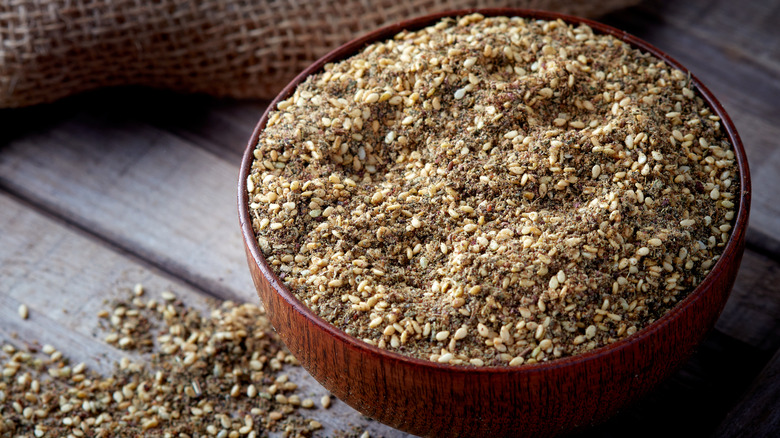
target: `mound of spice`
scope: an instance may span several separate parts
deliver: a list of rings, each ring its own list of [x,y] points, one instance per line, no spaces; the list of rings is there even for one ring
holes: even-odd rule
[[[685,74],[611,36],[596,34],[584,24],[574,27],[563,22],[471,15],[372,44],[357,54],[310,77],[273,111],[255,149],[252,171],[247,181],[254,230],[262,253],[290,290],[316,313],[346,333],[378,347],[442,363],[515,366],[576,354],[626,338],[659,318],[703,280],[730,236],[738,183],[735,156],[719,122]]]
[[[297,385],[289,379],[287,372],[299,363],[289,353],[273,331],[263,311],[254,305],[225,302],[206,316],[188,307],[169,292],[162,292],[163,301],[141,299],[143,288],[137,285],[135,297],[125,302],[117,302],[100,314],[108,334],[105,341],[129,352],[153,352],[147,364],[123,358],[111,376],[105,377],[89,370],[84,363],[71,365],[67,357],[50,345],[25,351],[6,343],[0,353],[4,358],[0,383],[0,436],[71,437],[209,437],[227,438],[267,436],[270,431],[293,437],[311,436],[322,424],[303,416],[300,408],[315,409],[315,402],[297,393]],[[331,403],[327,396],[318,402],[326,409]]]

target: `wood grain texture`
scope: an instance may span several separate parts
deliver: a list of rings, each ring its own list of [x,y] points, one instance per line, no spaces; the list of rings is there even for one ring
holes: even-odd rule
[[[56,123],[53,129],[25,136],[6,145],[0,158],[0,185],[46,210],[144,259],[200,288],[202,292],[224,298],[244,300],[252,299],[253,291],[243,260],[234,199],[229,194],[237,177],[237,167],[232,162],[184,141],[175,135],[129,119],[117,119],[95,112],[77,114]]]
[[[757,350],[716,330],[710,333],[691,358],[677,372],[649,394],[605,423],[585,432],[581,438],[620,438],[628,436],[635,438],[681,437],[700,437],[709,436],[738,400],[747,390],[755,377],[766,364],[771,355]]]
[[[746,395],[741,403],[733,410],[716,431],[713,437],[723,438],[738,437],[747,438],[776,436],[780,428],[780,415],[776,412],[780,404],[780,350],[773,358],[756,380],[751,389]]]
[[[31,347],[37,349],[47,343],[61,351],[74,363],[85,362],[88,367],[105,375],[110,375],[116,363],[124,357],[143,362],[144,356],[117,349],[103,342],[104,333],[100,328],[97,312],[108,307],[108,301],[127,298],[134,283],[143,283],[148,291],[144,298],[159,298],[162,291],[171,290],[192,308],[205,312],[215,306],[215,299],[127,254],[122,254],[101,241],[35,211],[27,205],[0,191],[0,221],[9,232],[0,233],[0,338],[0,344],[9,343],[19,348]],[[406,436],[381,424],[370,421],[341,402],[336,401],[329,410],[320,409],[306,412],[307,417],[322,422],[326,436],[353,426],[387,438]],[[299,385],[298,394],[317,400],[328,392],[301,368],[291,368],[288,373],[291,379]],[[24,302],[31,310],[27,320],[19,318],[17,307]]]
[[[140,280],[157,291],[170,287],[190,302],[199,302],[204,294],[240,297],[257,303],[241,249],[241,239],[235,218],[235,179],[241,152],[266,103],[238,102],[139,89],[101,91],[52,105],[0,112],[0,185],[14,195],[1,195],[0,210],[0,338],[19,343],[57,339],[63,352],[107,368],[116,351],[101,345],[86,328],[94,321],[89,311],[63,313],[59,302],[100,308],[105,297]],[[777,237],[780,176],[778,100],[780,40],[780,0],[695,0],[684,2],[653,0],[605,18],[608,22],[648,40],[689,66],[721,100],[741,133],[753,169],[754,193],[748,248],[731,297],[716,327],[690,361],[656,390],[603,425],[584,434],[599,437],[703,436],[714,430],[775,352],[780,324],[778,284],[780,241]],[[745,418],[740,433],[773,436],[763,425],[777,420],[780,407],[775,397],[751,401],[759,392],[753,391],[721,427],[723,431],[734,418]],[[339,401],[329,410],[316,413],[329,430],[348,430],[351,424],[370,430],[372,438],[409,436],[365,419]],[[21,321],[15,311],[21,296],[31,308],[30,320]],[[217,242],[181,235],[205,230],[219,237]],[[777,385],[777,374],[766,374],[757,385]],[[198,199],[179,199],[194,184],[198,186]],[[191,231],[182,218],[196,220]],[[175,157],[188,157],[182,165]]]
[[[731,296],[716,326],[718,330],[734,338],[765,352],[773,352],[780,348],[780,284],[780,265],[775,261],[764,256],[751,252],[746,252]]]
[[[160,291],[167,288],[186,289],[180,282],[157,275],[145,264],[108,248],[100,242],[83,235],[52,219],[35,212],[27,206],[0,192],[0,221],[9,232],[0,233],[0,318],[0,339],[16,344],[50,344],[62,350],[76,362],[83,362],[103,373],[110,372],[113,364],[128,354],[103,343],[96,313],[105,307],[105,301],[117,298],[120,287],[130,288],[137,282],[142,282]],[[29,318],[23,321],[16,312],[18,305],[24,303],[30,310]],[[204,296],[192,293],[194,301],[204,307]]]

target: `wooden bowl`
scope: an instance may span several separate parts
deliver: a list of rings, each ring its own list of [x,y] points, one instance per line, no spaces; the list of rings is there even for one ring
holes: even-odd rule
[[[732,122],[718,101],[697,78],[691,75],[693,83],[721,120],[736,154],[740,177],[739,211],[730,240],[711,272],[693,292],[662,318],[628,338],[585,354],[522,367],[467,367],[446,365],[415,359],[374,347],[347,335],[321,319],[291,293],[262,257],[252,228],[245,182],[250,172],[254,149],[271,111],[279,101],[286,99],[305,78],[321,70],[326,63],[338,61],[356,53],[369,43],[390,38],[403,29],[415,30],[434,24],[444,17],[479,12],[486,16],[513,16],[587,24],[597,33],[609,34],[659,58],[688,74],[683,66],[650,44],[619,30],[590,20],[552,13],[512,9],[487,9],[450,12],[426,16],[385,27],[341,46],[316,62],[295,78],[269,106],[257,125],[243,157],[238,186],[240,223],[252,277],[273,325],[290,350],[319,382],[340,399],[364,414],[391,426],[417,435],[441,437],[446,436],[548,436],[580,429],[603,421],[623,407],[643,396],[687,360],[717,319],[724,306],[734,282],[744,249],[751,190],[748,166],[743,146]]]

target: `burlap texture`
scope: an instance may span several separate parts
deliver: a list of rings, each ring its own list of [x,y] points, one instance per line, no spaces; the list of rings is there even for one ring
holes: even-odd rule
[[[516,7],[553,10],[581,16],[594,16],[634,3],[638,0],[529,0],[482,1],[466,0],[96,0],[1,0],[0,5],[0,107],[14,107],[38,104],[97,87],[134,84],[241,98],[271,98],[296,74],[317,58],[350,39],[386,24],[434,12],[474,7]]]

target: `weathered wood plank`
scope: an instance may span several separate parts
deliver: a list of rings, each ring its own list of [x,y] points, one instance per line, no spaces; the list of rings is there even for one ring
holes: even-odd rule
[[[132,87],[134,88],[110,90],[72,99],[81,107],[112,108],[99,113],[89,112],[104,123],[111,125],[130,120],[156,128],[179,137],[190,144],[200,147],[238,166],[248,140],[269,101],[241,101],[216,98],[204,95],[183,95],[170,92]],[[111,102],[121,101],[124,105],[112,107]]]
[[[252,301],[256,299],[248,274],[235,217],[234,193],[235,169],[212,155],[163,131],[132,121],[97,122],[90,116],[80,115],[43,134],[28,136],[13,142],[0,155],[0,182],[33,202],[138,255],[203,288],[215,288],[221,296]],[[750,308],[765,312],[762,320],[771,320],[780,310],[780,304],[767,305],[767,298],[773,297],[773,282],[780,278],[776,264],[770,260],[748,253],[734,294],[740,306],[730,305],[722,320],[724,333],[764,349],[780,334],[774,330],[760,334],[744,334],[756,324],[744,324],[743,319]]]
[[[645,2],[641,10],[664,17],[664,22],[707,40],[713,45],[725,48],[727,52],[740,53],[750,55],[743,60],[772,70],[776,73],[780,72],[780,47],[777,43],[780,33],[777,22],[780,17],[780,4],[776,1],[756,0],[736,2],[728,0],[675,2],[654,0]]]
[[[111,120],[104,116],[95,116],[100,110],[80,112],[54,124],[50,129],[11,140],[0,153],[0,185],[54,214],[150,262],[200,288],[222,298],[257,300],[247,268],[238,225],[235,196],[237,165],[184,141],[176,136],[131,119]]]
[[[174,123],[171,123],[171,111],[157,112],[154,118],[144,117],[150,124],[179,136],[188,141],[225,158],[234,163],[238,166],[249,139],[256,125],[269,102],[265,101],[230,101],[217,99],[206,96],[187,97],[187,110],[182,113],[177,111],[181,106],[177,101],[171,105],[170,110],[175,114]]]
[[[746,251],[731,295],[721,316],[716,324],[716,328],[729,336],[739,340],[760,350],[771,353],[780,348],[780,295],[778,285],[780,281],[780,263],[751,251]]]
[[[191,307],[204,311],[214,306],[215,301],[180,281],[150,267],[130,255],[118,253],[99,240],[60,223],[56,219],[42,215],[26,205],[0,192],[0,223],[5,224],[0,239],[0,343],[9,342],[17,346],[51,344],[76,363],[84,362],[91,368],[107,376],[122,357],[143,360],[142,356],[118,350],[103,342],[97,312],[108,307],[104,302],[119,298],[126,299],[130,288],[137,282],[144,284],[149,292],[145,298],[156,297],[164,290],[172,290]],[[306,416],[322,422],[326,437],[338,430],[348,429],[348,423],[372,432],[372,436],[401,437],[407,436],[366,418],[337,400],[329,410],[306,411]],[[301,368],[292,368],[288,374],[299,386],[300,395],[318,399],[328,392]],[[21,302],[30,308],[29,318],[25,321],[16,313]]]
[[[729,414],[714,433],[713,437],[720,437],[724,438],[737,437],[749,438],[758,437],[774,437],[780,430],[780,414],[778,410],[780,406],[780,349],[754,383],[742,402],[733,410]]]
[[[117,290],[131,287],[137,282],[144,282],[159,291],[170,288],[187,289],[181,282],[155,273],[142,263],[127,256],[110,250],[99,242],[84,236],[51,218],[36,213],[29,207],[0,192],[0,221],[3,225],[0,242],[0,338],[13,343],[49,343],[60,349],[77,362],[84,362],[103,373],[111,371],[112,364],[127,354],[102,342],[98,325],[97,312],[105,307],[104,302],[117,296]],[[25,303],[30,310],[28,320],[22,320],[17,313],[18,305]],[[193,305],[206,306],[206,297],[190,293]]]
[[[19,270],[18,255],[0,257],[0,338],[7,339],[16,330],[20,339],[35,339],[40,333],[31,323],[41,318],[48,324],[76,324],[56,306],[51,290],[69,291],[66,279],[86,290],[89,281],[82,278],[92,265],[68,260],[86,243],[105,239],[113,249],[107,253],[129,252],[128,260],[145,259],[151,263],[117,280],[124,268],[118,263],[114,277],[105,273],[104,281],[113,283],[104,292],[124,283],[156,281],[135,279],[151,265],[163,268],[156,291],[177,282],[170,274],[218,295],[256,300],[249,281],[234,215],[234,170],[246,141],[262,108],[262,103],[242,104],[163,94],[162,104],[156,91],[134,98],[133,93],[115,92],[21,112],[2,112],[4,130],[0,135],[0,184],[56,217],[43,222],[47,231],[65,219],[76,229],[62,228],[82,238],[57,242],[45,237],[50,249],[62,247],[59,265],[49,266],[48,283],[35,282],[43,271]],[[717,2],[651,2],[610,17],[609,22],[648,40],[689,66],[718,96],[735,121],[746,145],[754,178],[754,195],[750,243],[766,250],[765,256],[748,251],[733,294],[715,332],[686,367],[645,401],[598,429],[608,436],[624,436],[627,429],[645,436],[680,433],[678,421],[686,432],[697,437],[712,429],[766,361],[778,342],[777,265],[780,203],[774,187],[780,186],[779,118],[780,92],[776,62],[779,51],[776,22],[780,2]],[[21,321],[16,314],[17,299],[5,294],[6,278],[45,292],[46,304],[33,306],[30,321]],[[63,336],[67,353],[78,352],[92,333],[67,330]],[[19,252],[42,238],[40,230],[17,236]],[[778,399],[758,398],[750,406],[764,407],[769,416]],[[0,255],[11,237],[0,234]],[[0,218],[5,224],[11,216],[3,215],[6,204],[0,203]],[[106,257],[103,252],[86,252],[93,260]],[[49,251],[38,252],[37,264],[45,261]],[[769,383],[778,381],[776,374],[767,374]],[[729,418],[741,418],[741,407]],[[333,422],[333,411],[322,417]],[[749,417],[772,424],[766,417]],[[24,214],[14,221],[30,220]]]
[[[617,415],[604,424],[586,432],[581,438],[618,438],[628,436],[635,438],[655,438],[663,436],[698,437],[707,436],[713,432],[726,414],[750,385],[754,377],[763,367],[770,355],[742,342],[729,337],[718,331],[713,331],[690,360],[677,372],[646,397]]]
[[[732,300],[729,305],[732,309],[727,308],[723,319],[719,322],[719,326],[723,325],[726,332],[747,342],[756,342],[758,346],[767,341],[771,342],[778,338],[760,330],[775,327],[762,324],[745,324],[744,313],[744,306],[759,314],[759,318],[752,316],[747,321],[764,321],[772,318],[776,308],[771,305],[766,305],[766,298],[773,298],[772,289],[774,283],[773,278],[778,274],[777,266],[769,259],[748,252],[745,257],[743,272],[737,283]],[[671,400],[677,400],[690,383],[684,383],[693,381],[704,387],[713,383],[711,379],[702,378],[696,381],[696,371],[689,371],[684,378],[676,377],[669,382],[682,381],[676,384],[671,383],[671,389],[661,390],[660,394],[650,398],[657,401],[656,409],[660,409]],[[598,430],[619,433],[626,430],[627,425],[621,419],[627,415],[631,418],[644,418],[640,412],[631,410]],[[754,351],[747,347],[735,350],[726,349],[728,353],[716,358],[716,362],[724,363],[730,357],[745,357]],[[82,181],[75,185],[63,175],[61,191],[65,193],[74,193],[84,189],[79,186],[86,183]],[[130,199],[138,206],[136,214],[144,214],[146,203],[150,202],[150,198]],[[168,248],[176,243],[177,236],[169,236],[158,246],[162,248]],[[15,233],[32,239],[35,233],[29,230]],[[153,258],[160,259],[167,257],[174,257],[166,250],[166,254],[153,256]],[[70,219],[88,222],[89,218],[81,218],[73,214]],[[161,202],[161,198],[157,198],[150,192],[151,202]],[[764,278],[769,280],[757,284],[751,279]],[[61,201],[65,206],[72,199],[67,197]],[[113,214],[110,209],[105,214],[110,220]],[[751,374],[746,371],[741,374],[749,379]],[[52,169],[47,169],[48,173],[54,170],[60,172],[55,165]],[[203,184],[208,184],[209,179],[204,177]],[[52,163],[58,163],[60,159],[53,159]],[[731,303],[736,301],[737,305],[732,307]],[[74,270],[70,268],[62,268],[67,271]],[[720,348],[716,341],[714,348]],[[751,304],[752,299],[760,300]],[[753,366],[756,372],[760,367]],[[147,129],[144,124],[140,129]],[[157,170],[156,174],[165,173]],[[749,330],[759,330],[757,333]],[[12,306],[12,313],[16,306]],[[721,403],[728,403],[721,399]],[[749,381],[742,386],[743,389]],[[713,400],[708,395],[707,399]],[[214,211],[208,214],[216,214]],[[253,295],[248,299],[254,299]],[[733,317],[728,316],[731,312]],[[128,219],[132,222],[132,218]],[[243,259],[239,260],[243,263]]]

